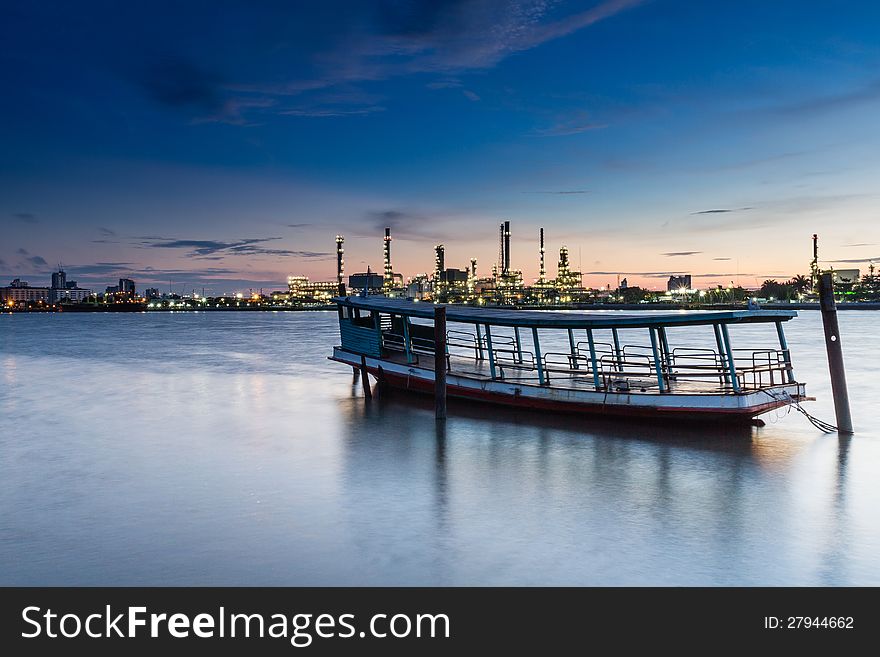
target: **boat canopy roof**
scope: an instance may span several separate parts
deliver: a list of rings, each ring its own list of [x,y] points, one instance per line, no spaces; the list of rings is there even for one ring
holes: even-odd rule
[[[453,322],[514,327],[545,328],[637,328],[659,326],[675,326],[775,322],[786,321],[797,316],[797,311],[777,310],[740,310],[706,311],[687,310],[659,312],[581,311],[543,311],[441,304],[446,306],[447,321]],[[375,295],[364,297],[358,296],[338,297],[332,300],[340,306],[433,320],[435,304],[428,302],[418,302]]]

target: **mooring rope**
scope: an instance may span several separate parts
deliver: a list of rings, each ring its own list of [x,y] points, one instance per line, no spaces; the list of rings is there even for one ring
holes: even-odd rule
[[[789,407],[793,407],[807,418],[810,423],[824,433],[833,433],[838,431],[838,427],[813,416],[795,399],[786,391],[781,391],[778,395],[766,390],[761,390],[766,394],[773,399],[777,401],[781,401],[787,403]]]

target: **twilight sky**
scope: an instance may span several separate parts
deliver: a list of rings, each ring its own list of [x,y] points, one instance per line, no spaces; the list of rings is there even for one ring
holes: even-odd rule
[[[0,6],[0,285],[16,276],[43,285],[59,260],[81,285],[99,289],[125,275],[146,286],[222,293],[261,287],[280,288],[290,273],[332,280],[334,236],[345,233],[347,273],[381,268],[381,229],[392,226],[394,269],[408,276],[433,269],[433,244],[444,242],[448,267],[478,259],[478,274],[488,274],[497,257],[497,226],[506,219],[512,222],[512,263],[530,279],[537,275],[537,232],[545,226],[551,276],[560,244],[566,244],[589,285],[614,284],[618,272],[632,283],[661,288],[670,273],[693,273],[698,287],[737,281],[746,286],[807,271],[811,233],[818,232],[824,265],[862,268],[880,253],[880,2],[629,0],[586,1],[519,0],[252,2],[63,2],[4,1]]]

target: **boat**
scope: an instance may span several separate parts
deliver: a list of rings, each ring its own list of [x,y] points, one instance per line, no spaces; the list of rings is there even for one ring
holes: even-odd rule
[[[373,375],[383,386],[415,392],[434,393],[435,354],[446,360],[447,396],[521,408],[604,416],[761,423],[756,416],[807,399],[805,385],[796,379],[782,324],[797,316],[797,311],[752,309],[714,311],[636,312],[595,311],[589,312],[544,311],[440,304],[377,296],[341,296],[334,299],[338,312],[340,341],[329,359]],[[445,346],[438,350],[434,338],[435,308],[444,306],[447,325]],[[772,338],[772,345],[748,345],[758,328]]]

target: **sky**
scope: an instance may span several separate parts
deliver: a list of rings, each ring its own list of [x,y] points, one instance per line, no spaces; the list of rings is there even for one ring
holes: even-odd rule
[[[538,274],[538,229],[545,227],[549,275],[555,275],[558,248],[565,244],[588,286],[616,285],[617,276],[656,290],[674,273],[692,273],[696,288],[737,283],[747,287],[809,271],[812,233],[819,233],[822,266],[864,270],[880,253],[880,2],[627,0],[572,2],[537,0],[210,2],[3,2],[0,12],[0,285],[15,277],[43,286],[59,263],[79,285],[97,290],[129,276],[142,288],[213,293],[282,288],[291,273],[329,281],[335,277],[335,235],[344,233],[346,272],[381,270],[383,227],[391,226],[393,268],[407,277],[433,270],[433,245],[445,244],[447,266],[463,268],[475,256],[479,275],[488,275],[498,258],[498,224],[511,221],[511,260],[529,282]]]

